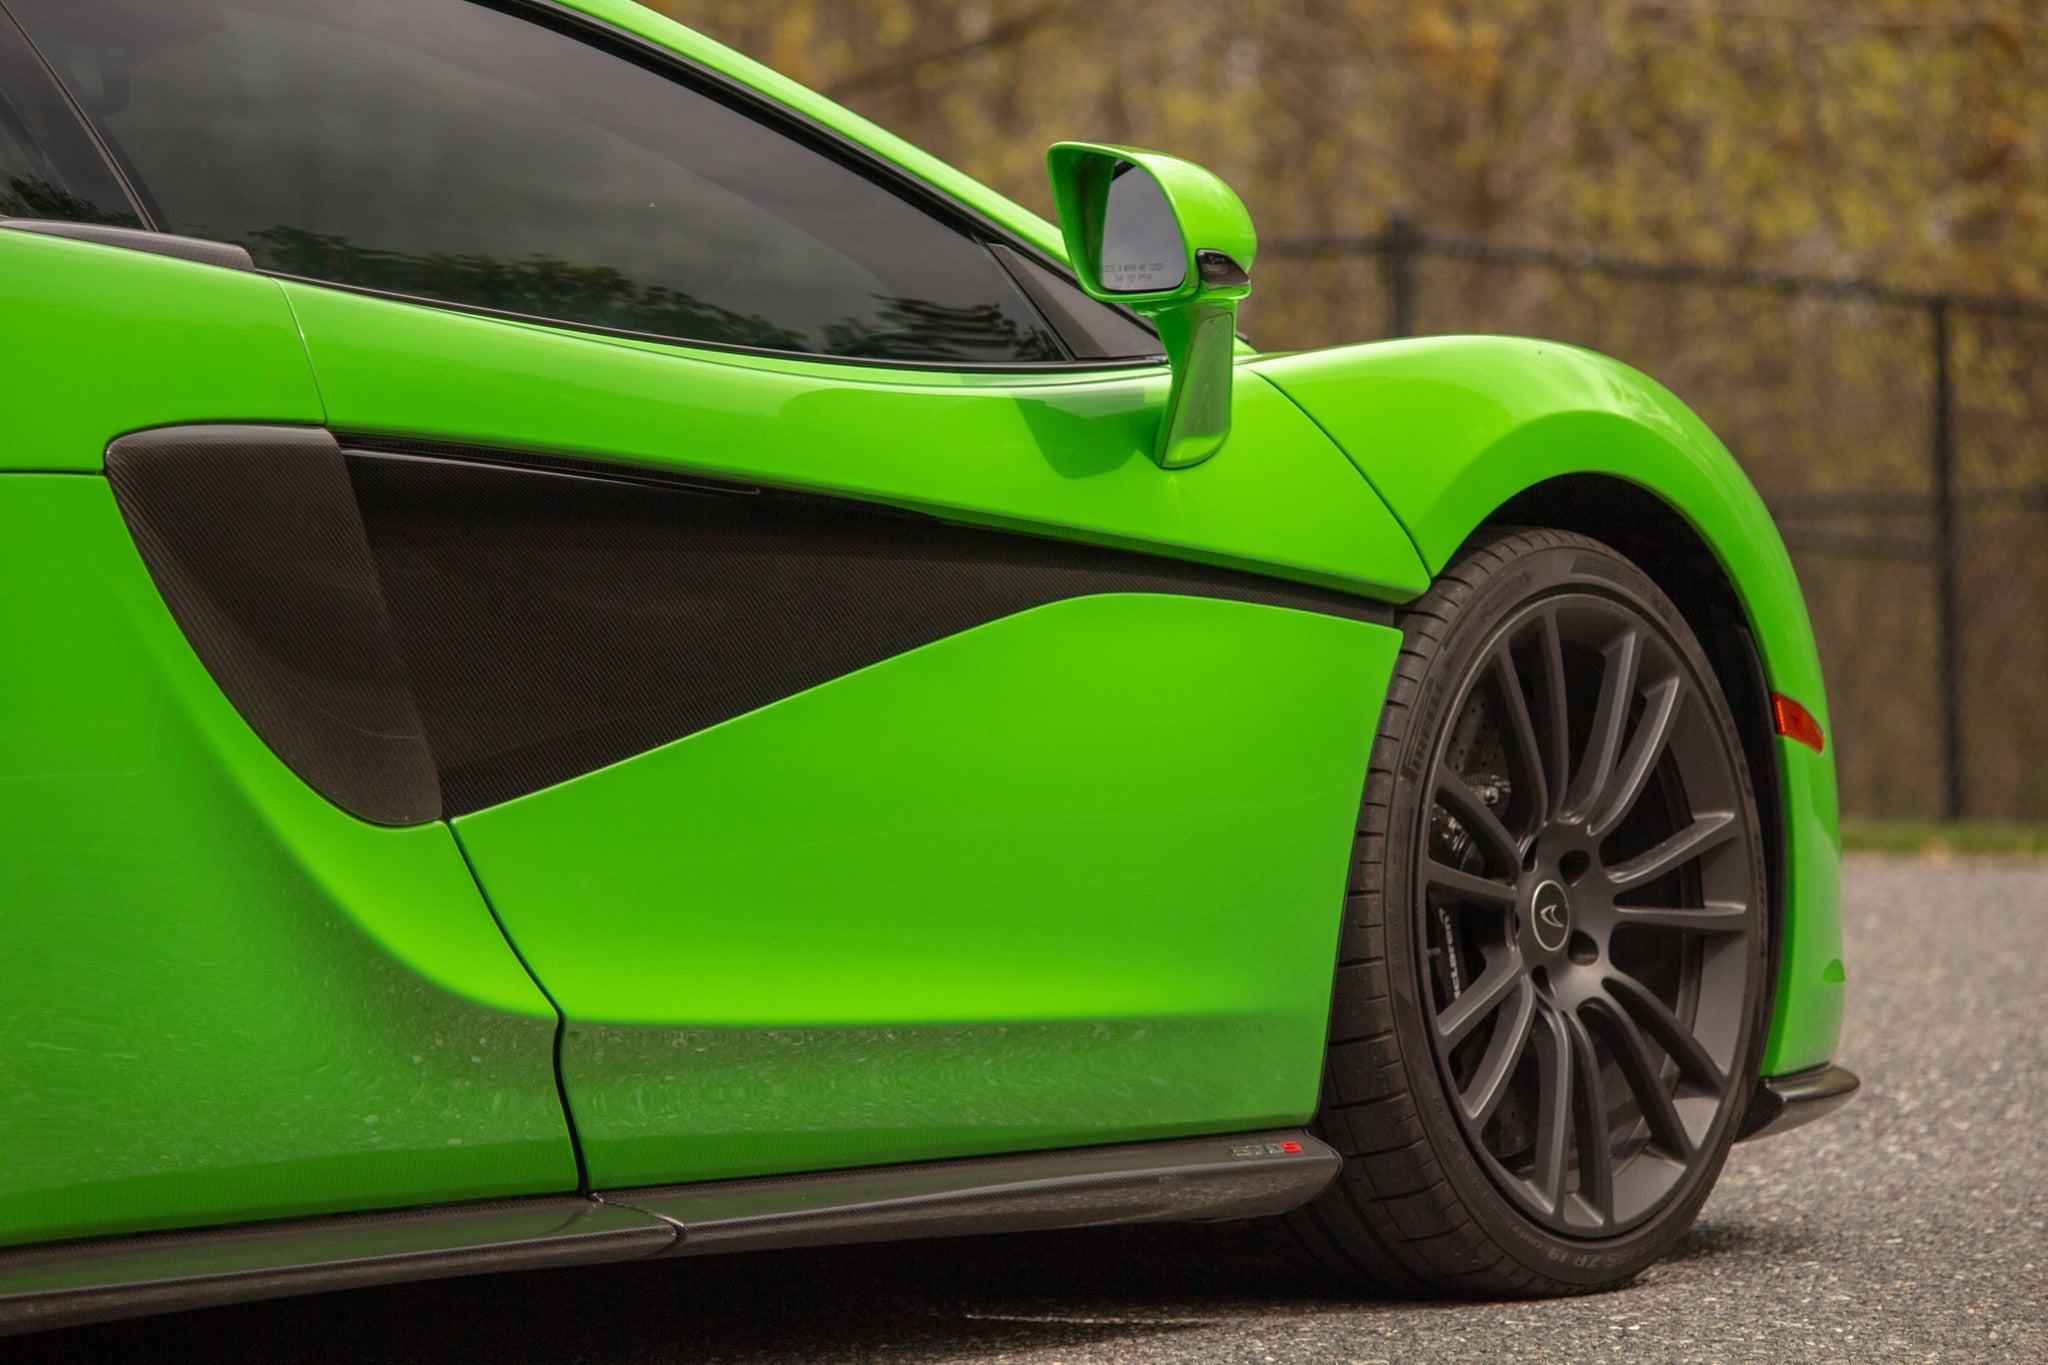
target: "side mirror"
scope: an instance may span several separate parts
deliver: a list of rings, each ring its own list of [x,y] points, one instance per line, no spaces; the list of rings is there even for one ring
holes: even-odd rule
[[[1218,177],[1193,163],[1152,151],[1065,141],[1048,150],[1048,171],[1065,243],[1083,289],[1095,298],[1126,305],[1154,320],[1166,349],[1173,378],[1153,457],[1163,468],[1184,468],[1210,457],[1223,443],[1229,432],[1237,300],[1247,295],[1257,236],[1240,198]]]

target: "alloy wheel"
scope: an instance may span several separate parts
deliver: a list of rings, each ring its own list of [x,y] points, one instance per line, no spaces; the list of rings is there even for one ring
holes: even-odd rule
[[[1645,1222],[1686,1185],[1688,1172],[1715,1159],[1715,1132],[1747,1098],[1740,1054],[1752,992],[1752,936],[1762,933],[1753,826],[1741,818],[1740,759],[1716,725],[1700,678],[1658,623],[1629,604],[1593,592],[1569,592],[1527,603],[1500,627],[1463,680],[1436,750],[1415,875],[1417,969],[1435,1057],[1455,1119],[1480,1166],[1527,1217],[1568,1237],[1611,1238]]]

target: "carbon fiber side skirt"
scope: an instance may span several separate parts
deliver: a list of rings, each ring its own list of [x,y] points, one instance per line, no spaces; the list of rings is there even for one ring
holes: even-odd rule
[[[748,1250],[1146,1222],[1228,1220],[1280,1213],[1314,1199],[1336,1174],[1342,1158],[1304,1131],[1285,1130],[601,1193],[507,1200],[89,1240],[0,1252],[0,1334],[15,1334],[121,1318],[300,1294],[500,1271]]]
[[[1146,1222],[1234,1220],[1282,1213],[1310,1201],[1334,1178],[1342,1162],[1337,1152],[1301,1130],[1129,1144],[837,1172],[647,1188],[601,1194],[605,1203],[657,1216],[677,1227],[680,1241],[665,1254],[683,1255]]]

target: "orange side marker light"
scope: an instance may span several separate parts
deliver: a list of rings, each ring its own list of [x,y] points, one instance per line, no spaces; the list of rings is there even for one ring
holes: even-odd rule
[[[1824,751],[1825,739],[1821,726],[1808,709],[1789,697],[1774,693],[1771,698],[1777,732],[1802,744],[1819,753]]]

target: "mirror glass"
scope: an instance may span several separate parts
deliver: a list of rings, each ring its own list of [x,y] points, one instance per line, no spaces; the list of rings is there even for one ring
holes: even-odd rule
[[[1114,168],[1105,204],[1100,254],[1100,286],[1104,291],[1120,293],[1151,293],[1175,289],[1183,283],[1187,269],[1185,245],[1170,203],[1152,176],[1134,164],[1124,160]]]

